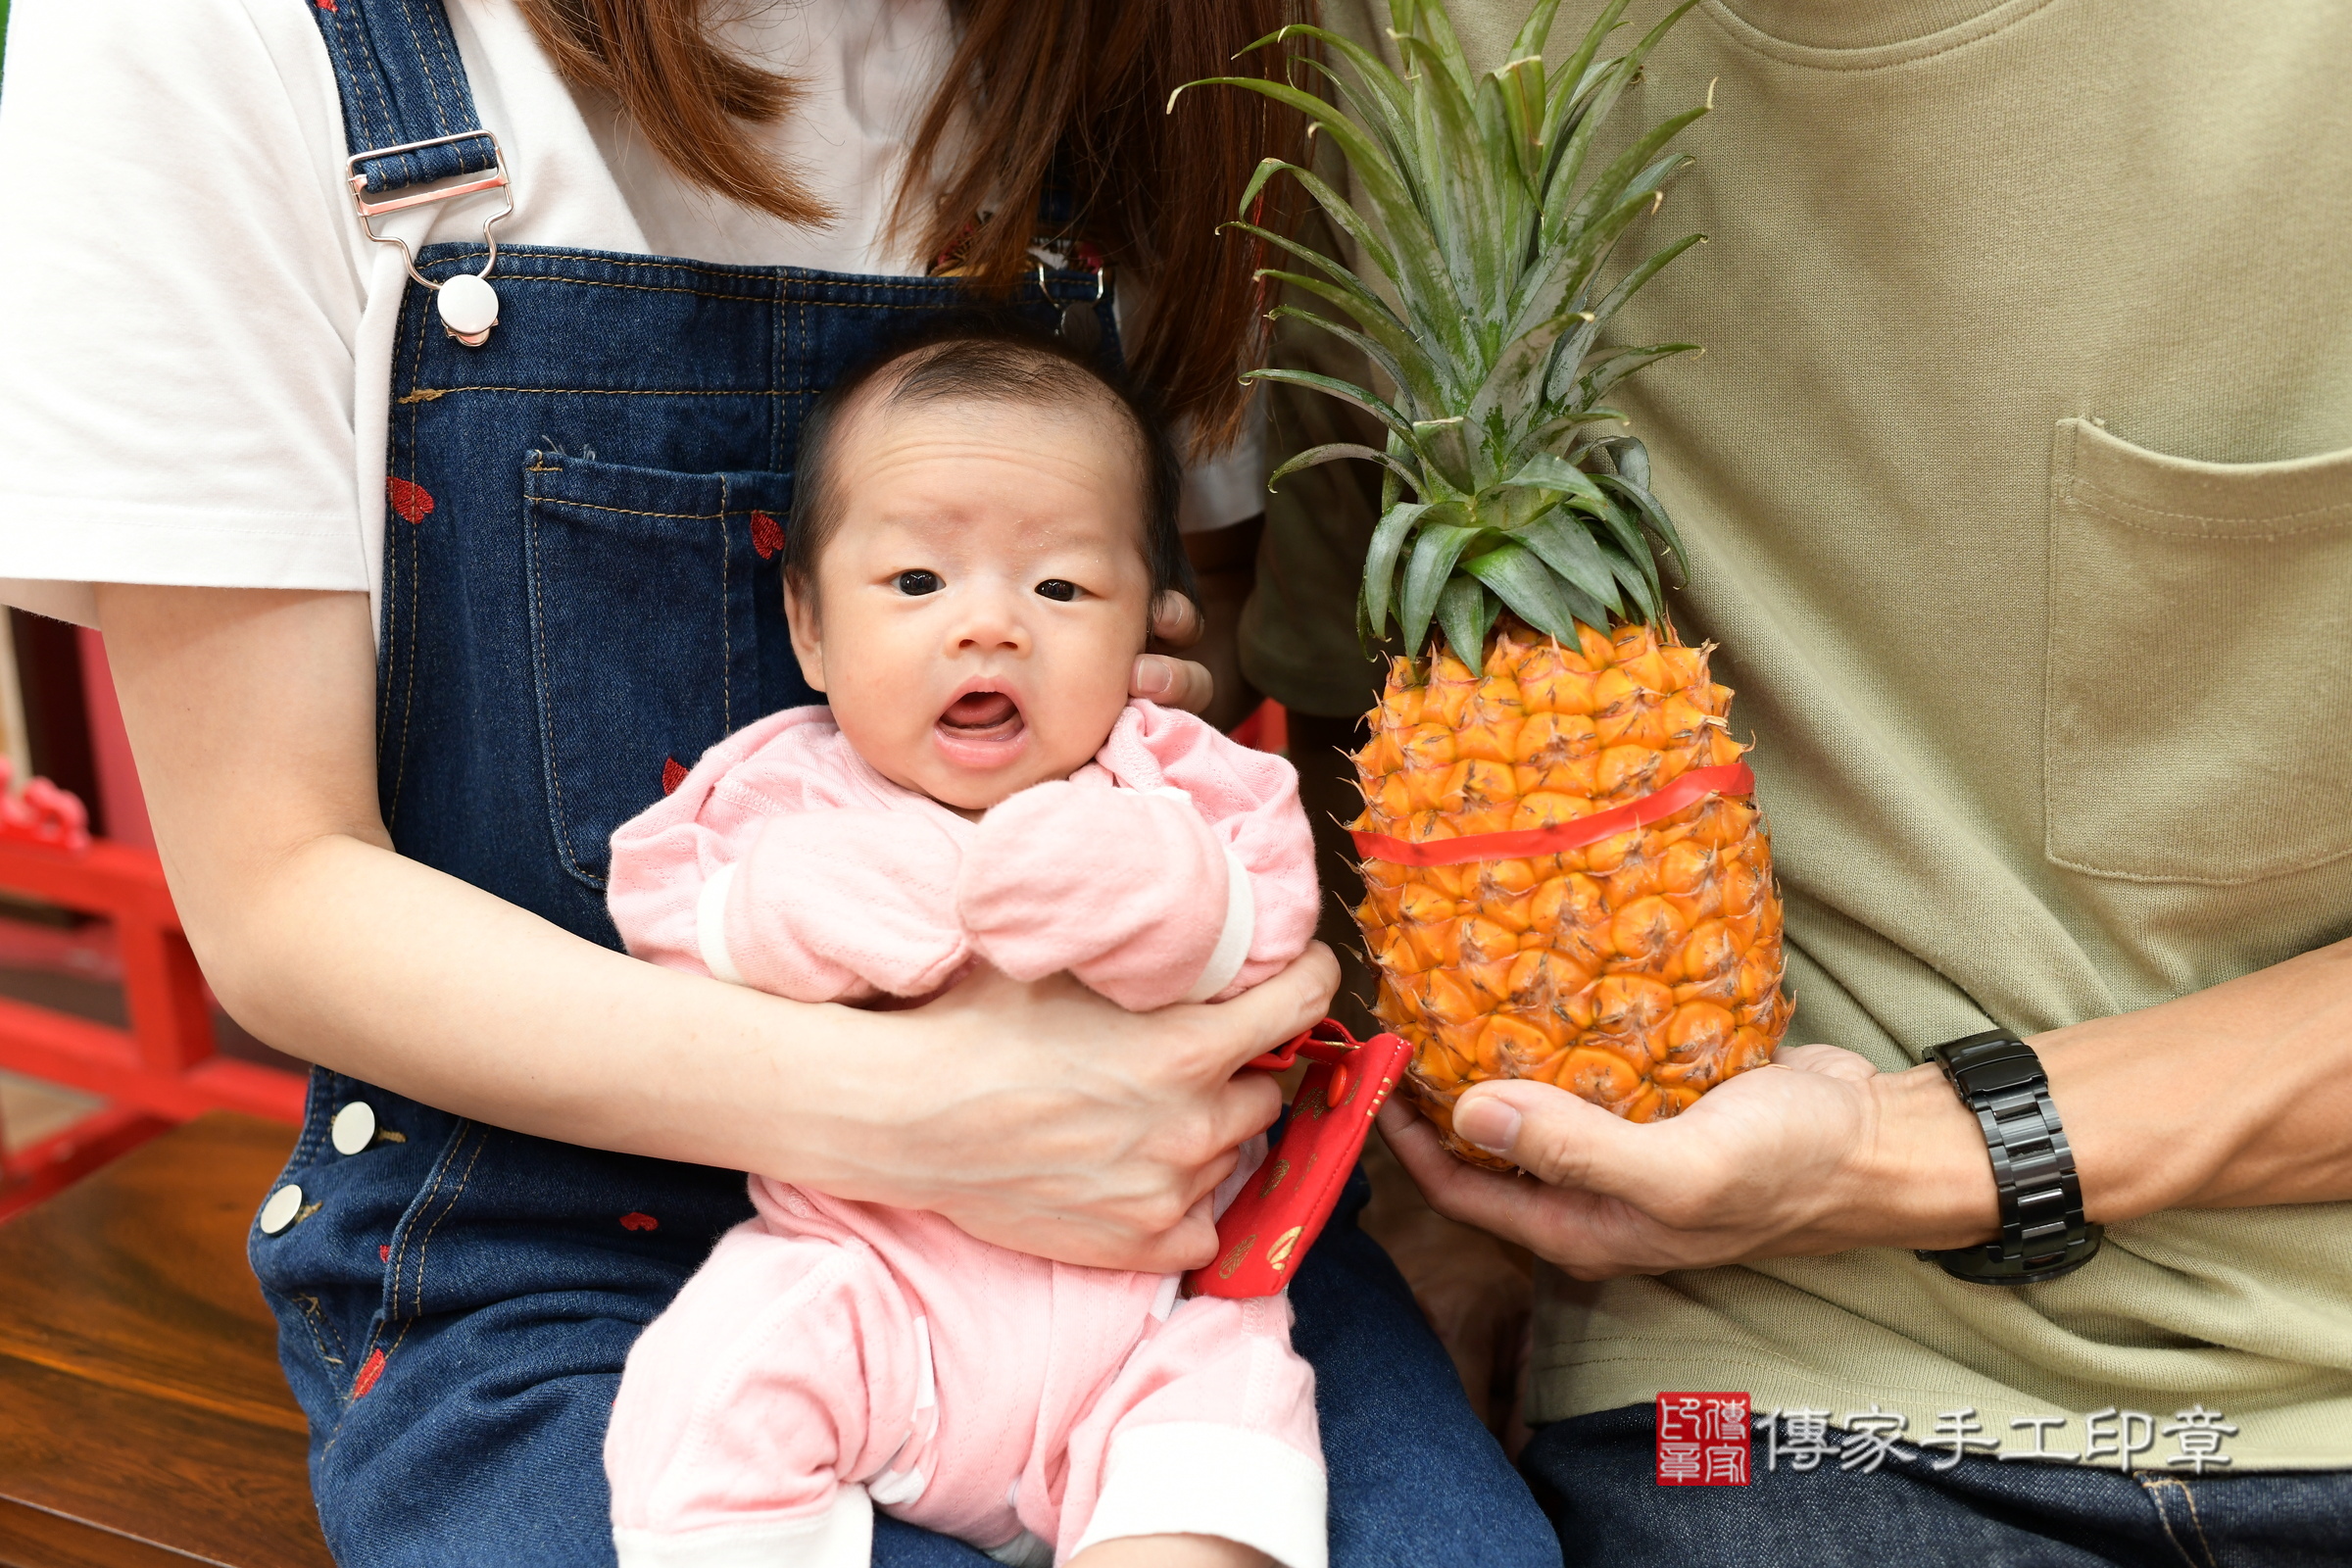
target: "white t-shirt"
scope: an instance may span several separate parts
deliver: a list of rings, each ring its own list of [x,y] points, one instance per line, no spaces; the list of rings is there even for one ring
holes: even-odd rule
[[[405,272],[398,248],[368,241],[348,200],[341,107],[322,39],[304,0],[17,0],[10,18],[0,139],[0,601],[90,624],[93,581],[376,591],[380,568],[389,363]],[[571,246],[710,261],[906,275],[924,269],[883,233],[907,142],[937,85],[954,37],[945,0],[774,0],[731,25],[731,43],[806,87],[792,115],[757,131],[839,216],[825,228],[797,227],[687,186],[612,108],[574,99],[509,0],[447,0],[481,122],[498,136],[513,179],[514,215],[496,229],[502,243]],[[1184,525],[1199,530],[1241,520],[1263,507],[1261,446],[1255,433],[1188,476]],[[413,244],[478,239],[496,194],[448,201],[376,220]]]

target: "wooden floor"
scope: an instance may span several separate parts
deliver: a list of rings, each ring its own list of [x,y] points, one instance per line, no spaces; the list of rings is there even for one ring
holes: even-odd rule
[[[237,1568],[331,1568],[307,1490],[305,1422],[286,1390],[275,1359],[275,1328],[243,1258],[248,1223],[294,1142],[292,1128],[218,1112],[148,1144],[0,1228],[0,1564],[8,1568],[184,1568],[192,1561]]]

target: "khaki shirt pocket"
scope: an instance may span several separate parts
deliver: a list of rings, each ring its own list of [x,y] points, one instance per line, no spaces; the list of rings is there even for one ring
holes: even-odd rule
[[[2352,451],[2287,462],[2228,466],[2172,458],[2133,446],[2083,419],[2065,419],[2056,428],[2052,469],[2044,759],[2046,858],[2060,866],[2101,877],[2215,885],[2244,884],[2352,856]]]

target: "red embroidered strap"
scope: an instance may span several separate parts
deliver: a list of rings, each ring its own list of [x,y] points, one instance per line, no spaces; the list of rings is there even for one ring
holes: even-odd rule
[[[1659,790],[1628,804],[1547,827],[1414,842],[1361,831],[1350,834],[1362,858],[1419,867],[1546,856],[1588,845],[1673,814],[1712,795],[1745,795],[1754,792],[1753,772],[1743,761],[1690,770]]]
[[[1275,1295],[1286,1288],[1330,1216],[1381,1107],[1400,1079],[1412,1048],[1398,1036],[1383,1033],[1359,1044],[1336,1020],[1326,1019],[1279,1050],[1247,1064],[1250,1067],[1270,1067],[1303,1057],[1313,1063],[1301,1081],[1280,1142],[1217,1222],[1220,1253],[1214,1262],[1186,1275],[1192,1294],[1240,1298]]]
[[[1247,1069],[1287,1071],[1301,1054],[1311,1060],[1329,1064],[1345,1062],[1361,1045],[1335,1019],[1325,1018],[1273,1051],[1263,1054],[1244,1064]]]

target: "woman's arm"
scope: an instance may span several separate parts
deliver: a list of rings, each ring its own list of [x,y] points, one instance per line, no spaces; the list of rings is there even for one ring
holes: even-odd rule
[[[1850,1052],[1807,1045],[1783,1049],[1775,1065],[1732,1079],[1671,1121],[1636,1126],[1546,1084],[1498,1082],[1467,1091],[1453,1116],[1457,1131],[1509,1156],[1538,1181],[1478,1170],[1444,1153],[1432,1129],[1399,1104],[1384,1111],[1383,1132],[1439,1211],[1520,1243],[1583,1279],[1876,1246],[1945,1249],[1984,1242],[1998,1230],[1989,1159],[1978,1124],[1934,1064],[1884,1074]],[[2112,1224],[2163,1209],[2352,1200],[2352,940],[2166,1004],[2033,1037],[2076,1154],[2087,1217]]]
[[[1024,985],[982,976],[920,1010],[879,1013],[787,1001],[645,964],[577,938],[515,906],[392,852],[375,804],[374,656],[366,597],[354,594],[101,585],[98,608],[167,875],[193,947],[225,1005],[248,1029],[279,1049],[461,1114],[569,1142],[759,1171],[847,1196],[937,1210],[981,1238],[1074,1261],[1157,1270],[1199,1265],[1214,1254],[1214,1232],[1191,1206],[1232,1168],[1231,1148],[1273,1120],[1278,1093],[1261,1075],[1231,1076],[1240,1063],[1319,1017],[1337,977],[1329,953],[1316,949],[1277,979],[1233,1003],[1133,1017],[1064,978]]]

